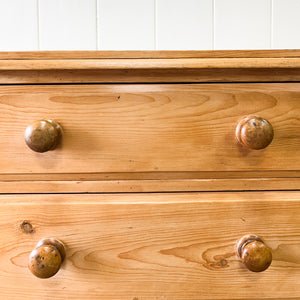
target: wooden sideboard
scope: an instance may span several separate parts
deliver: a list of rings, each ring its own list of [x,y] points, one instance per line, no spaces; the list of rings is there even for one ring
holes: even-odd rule
[[[0,248],[0,295],[5,299],[110,299],[115,300],[278,299],[300,299],[300,50],[262,50],[258,51],[206,51],[46,52],[0,53],[0,128],[1,136],[0,155],[0,230],[2,241]]]

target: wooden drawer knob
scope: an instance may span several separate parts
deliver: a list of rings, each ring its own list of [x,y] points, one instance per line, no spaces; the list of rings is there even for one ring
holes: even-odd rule
[[[60,140],[62,131],[60,124],[53,120],[39,120],[28,126],[25,131],[25,140],[30,149],[37,152],[44,152],[55,149]]]
[[[254,235],[246,235],[240,239],[237,245],[237,249],[238,255],[243,263],[250,271],[257,272],[261,272],[267,269],[270,265],[272,261],[272,254],[271,250],[258,236]]]
[[[240,121],[236,129],[236,137],[239,143],[251,149],[255,149],[257,150],[262,149],[268,146],[272,142],[274,134],[273,128],[271,124],[266,120],[260,117],[254,116],[247,116]]]
[[[65,249],[63,244],[58,240],[51,238],[41,240],[36,247],[31,253],[29,259],[29,264],[28,266],[31,272],[36,276],[40,278],[47,278],[51,277],[57,273],[60,268],[61,264],[65,257]]]

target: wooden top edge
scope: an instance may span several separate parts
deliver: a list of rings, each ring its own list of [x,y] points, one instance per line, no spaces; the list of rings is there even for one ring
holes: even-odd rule
[[[54,51],[32,52],[0,52],[0,84],[9,84],[80,83],[151,83],[157,82],[161,83],[182,82],[241,82],[262,81],[266,82],[283,81],[300,81],[300,50],[239,50],[231,51],[227,50],[221,51]]]
[[[159,59],[155,58],[151,59],[65,59],[55,59],[49,60],[45,59],[35,60],[0,60],[0,71],[13,71],[17,70],[22,71],[60,70],[171,70],[180,69],[181,71],[185,69],[277,69],[300,69],[300,57],[290,57],[278,58],[272,57],[270,58],[183,58],[169,59],[171,58]]]
[[[0,52],[0,60],[33,60],[70,59],[133,59],[170,58],[168,59],[175,58],[271,58],[300,57],[300,49],[291,49],[287,50],[209,50],[177,51],[41,51],[19,52]]]

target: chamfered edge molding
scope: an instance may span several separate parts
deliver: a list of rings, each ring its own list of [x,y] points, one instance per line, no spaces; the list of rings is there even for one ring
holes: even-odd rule
[[[136,83],[214,82],[253,82],[300,81],[300,50],[273,50],[237,51],[97,51],[19,52],[0,52],[0,84],[32,84],[55,83]]]

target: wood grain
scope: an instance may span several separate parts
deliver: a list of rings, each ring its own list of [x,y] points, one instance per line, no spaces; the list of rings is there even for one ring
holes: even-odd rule
[[[220,179],[148,179],[144,180],[143,179],[95,180],[79,180],[75,181],[69,180],[60,180],[57,174],[57,180],[44,180],[45,175],[39,175],[37,180],[26,180],[0,181],[0,193],[64,193],[123,193],[127,192],[131,193],[142,192],[157,192],[210,191],[244,191],[259,190],[264,191],[287,190],[300,190],[300,178],[242,178],[238,179],[234,178]],[[80,175],[75,174],[75,177]],[[123,174],[118,175],[122,176]]]
[[[256,299],[298,299],[300,294],[299,280],[300,276],[300,192],[257,192],[241,193],[224,193],[137,194],[101,195],[6,195],[0,196],[0,232],[2,239],[0,247],[0,294],[6,299],[62,299],[66,298],[83,299],[88,295],[89,299],[148,299],[252,299],[254,294]],[[27,268],[28,256],[38,241],[46,236],[60,239],[66,246],[66,259],[60,271],[52,278],[45,280],[35,278]],[[235,244],[243,236],[250,233],[259,235],[272,250],[273,261],[269,269],[259,274],[249,272],[236,256]]]
[[[133,85],[59,86],[34,86],[0,87],[0,130],[2,142],[0,152],[4,159],[0,163],[1,174],[69,173],[192,172],[280,171],[300,171],[300,124],[299,120],[300,102],[300,84],[295,83],[279,84],[174,85]],[[243,149],[235,139],[235,129],[239,120],[246,115],[255,114],[268,120],[272,124],[275,134],[273,142],[266,149],[258,151]],[[61,124],[63,131],[62,143],[56,150],[45,153],[35,153],[28,148],[24,141],[24,131],[28,124],[44,118],[54,119]]]
[[[278,50],[276,51],[156,51],[130,51],[126,52],[114,51],[106,51],[100,52],[90,51],[68,52],[47,52],[10,53],[6,52],[0,53],[0,84],[31,83],[35,84],[48,83],[118,83],[173,82],[238,82],[261,81],[265,82],[280,81],[300,81],[300,50],[294,50],[286,51]]]
[[[208,51],[204,50],[199,51],[195,50],[189,51],[158,51],[160,50],[152,51],[36,51],[32,52],[28,51],[24,52],[0,52],[0,59],[36,59],[94,59],[129,58],[215,58],[249,58],[262,57],[266,58],[275,57],[300,57],[300,50],[296,49],[289,49],[287,50],[220,50]]]
[[[65,60],[61,59],[53,60],[0,60],[0,70],[10,71],[11,70],[22,71],[33,70],[31,71],[48,70],[134,70],[160,70],[179,69],[181,70],[188,69],[192,70],[197,69],[250,69],[287,69],[291,68],[296,69],[300,69],[300,58],[296,57],[292,57],[290,58],[268,58],[267,60],[263,58],[212,58],[200,59],[196,58],[174,59],[111,59],[69,59]]]
[[[73,181],[79,180],[83,181],[120,180],[159,180],[190,179],[251,179],[255,180],[263,178],[269,179],[273,178],[279,180],[284,178],[289,179],[295,179],[299,178],[299,171],[263,171],[257,170],[255,171],[220,172],[153,172],[140,172],[108,173],[110,172],[102,173],[39,173],[25,174],[27,173],[7,174],[0,174],[0,181],[37,181],[41,180],[48,181],[62,180]]]
[[[137,69],[127,70],[62,70],[17,71],[13,70],[9,71],[0,71],[0,84],[45,84],[82,83],[167,83],[216,82],[300,82],[300,69],[293,68],[285,69],[250,69],[210,69],[186,69],[180,70],[176,69],[162,70],[141,70]]]

